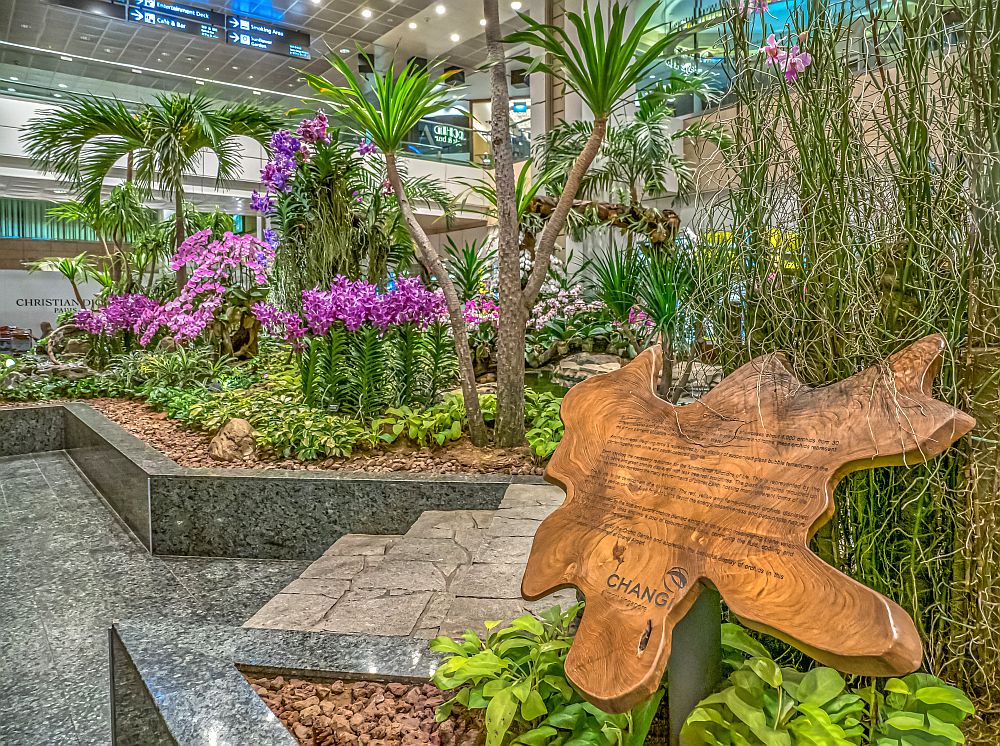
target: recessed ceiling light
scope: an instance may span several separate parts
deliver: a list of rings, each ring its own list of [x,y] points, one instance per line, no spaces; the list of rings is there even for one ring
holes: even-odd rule
[[[58,86],[59,88],[64,89],[68,87],[67,84],[63,83],[59,83]]]
[[[253,75],[249,75],[248,78],[249,80],[253,80],[254,78],[254,76]]]
[[[65,55],[60,55],[60,59],[64,61],[73,61],[73,58],[69,56]]]
[[[51,191],[55,194],[67,194],[69,190],[65,189],[56,188]]]
[[[15,76],[11,76],[9,79],[12,81],[16,82],[19,81],[19,78]]]
[[[198,85],[205,85],[205,81],[201,80],[197,80],[194,82]]]
[[[112,51],[112,49],[108,47],[105,47],[104,50],[105,53],[111,53]]]
[[[349,48],[344,47],[339,49],[340,54],[346,54],[350,52]]]
[[[450,36],[450,40],[453,42],[458,42],[460,39],[460,35],[456,33],[452,33]]]
[[[435,12],[437,15],[441,15],[445,14],[446,10],[446,9],[445,5],[441,4],[439,4],[435,6]]]
[[[408,23],[408,28],[414,31],[417,27],[417,23],[410,21],[412,22]]]
[[[54,96],[56,98],[62,98],[62,94],[58,93],[55,93]]]
[[[142,74],[142,70],[141,70],[137,68],[131,68],[131,72],[135,74]]]
[[[23,23],[19,26],[23,29],[30,29],[31,27],[31,25],[26,23]]]
[[[511,9],[515,11],[519,11],[523,7],[521,2],[518,0],[513,1],[515,2],[511,2]]]
[[[253,95],[257,95],[257,96],[261,95],[261,92],[258,90],[253,90]]]
[[[9,92],[16,92],[16,89],[12,87],[8,87],[7,90]]]
[[[231,67],[233,70],[237,70],[240,68],[236,65],[232,65]]]
[[[365,8],[361,10],[361,16],[367,19],[371,18],[373,14],[371,9]]]
[[[207,66],[203,69],[206,71],[210,71],[210,67],[207,67]]]
[[[80,40],[89,41],[92,39],[88,36],[84,35],[80,35],[79,38]]]
[[[479,24],[481,27],[485,27],[487,22],[485,18],[481,19],[480,18]]]

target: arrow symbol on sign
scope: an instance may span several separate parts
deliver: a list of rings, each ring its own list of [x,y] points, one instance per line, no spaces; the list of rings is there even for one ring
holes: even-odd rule
[[[240,35],[234,32],[229,33],[229,39],[234,42],[238,42],[240,37],[238,36]]]
[[[142,12],[136,9],[132,9],[131,13],[133,20],[139,21],[143,21],[144,16]]]
[[[230,17],[228,20],[231,25],[235,28],[239,26],[239,20],[233,17]]]

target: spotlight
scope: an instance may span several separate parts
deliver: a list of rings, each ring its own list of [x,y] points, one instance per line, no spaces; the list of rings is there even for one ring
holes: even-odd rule
[[[371,9],[365,8],[361,11],[362,18],[363,17],[369,19],[371,18],[373,14]]]
[[[442,15],[446,13],[446,8],[443,4],[439,4],[435,6],[435,13],[438,15]]]
[[[452,33],[449,38],[453,43],[457,43],[460,39],[460,35],[456,33]]]
[[[411,21],[411,22],[408,23],[408,28],[411,30],[415,30],[417,27],[417,23]]]
[[[515,0],[513,3],[512,1],[510,6],[512,10],[516,11],[520,11],[523,6],[521,2],[519,0]]]

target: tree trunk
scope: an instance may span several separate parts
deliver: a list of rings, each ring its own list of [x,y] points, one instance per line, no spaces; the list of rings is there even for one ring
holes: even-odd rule
[[[556,240],[565,226],[566,221],[580,187],[582,180],[599,151],[607,131],[607,117],[596,118],[587,142],[571,168],[562,192],[550,217],[537,242],[535,260],[527,283],[523,293],[525,307],[530,309],[534,304],[542,285],[545,281]]]
[[[437,279],[446,300],[459,367],[461,384],[471,439],[474,445],[481,447],[488,443],[488,435],[479,402],[473,362],[466,329],[463,304],[436,250],[419,224],[403,189],[396,163],[395,153],[385,153],[387,174],[398,201],[401,213],[415,245],[418,258],[428,273]]]
[[[671,394],[671,390],[673,383],[673,346],[671,337],[665,332],[661,332],[661,343],[662,367],[658,390],[658,395],[665,400],[670,401]]]
[[[488,59],[491,65],[491,140],[494,169],[499,237],[498,251],[499,263],[499,304],[500,308],[497,353],[497,410],[494,436],[499,447],[515,447],[524,443],[524,412],[525,328],[528,310],[525,306],[521,286],[516,190],[510,134],[509,101],[505,54],[501,39],[498,0],[484,0],[484,16],[486,20],[486,39]]]
[[[76,279],[69,278],[73,294],[80,308],[86,308],[86,305],[78,286]]]
[[[175,249],[177,251],[186,238],[186,229],[183,211],[183,191],[178,187],[175,192]],[[182,265],[177,269],[176,276],[177,289],[179,294],[187,282],[188,277],[186,265]]]

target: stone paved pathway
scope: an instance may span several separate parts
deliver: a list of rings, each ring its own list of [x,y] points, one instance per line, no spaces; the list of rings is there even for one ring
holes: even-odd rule
[[[13,746],[46,744],[100,746],[111,743],[108,656],[108,629],[112,620],[147,615],[168,616],[238,625],[306,568],[307,562],[295,562],[151,557],[126,531],[81,476],[64,453],[0,458],[0,745]]]
[[[575,601],[573,591],[563,591],[532,603],[520,598],[520,581],[537,525],[564,499],[559,488],[537,485],[514,485],[509,487],[498,511],[428,511],[402,536],[346,535],[244,624],[250,627],[432,638],[440,634],[459,634],[468,627],[479,628],[485,619],[509,620],[526,612]]]

